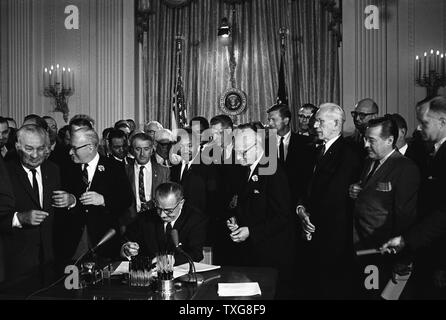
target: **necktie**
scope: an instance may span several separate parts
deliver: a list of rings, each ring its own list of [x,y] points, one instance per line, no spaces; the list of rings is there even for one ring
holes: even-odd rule
[[[281,137],[280,141],[279,150],[279,160],[282,164],[283,163],[285,162],[285,158],[284,143],[284,137]]]
[[[325,153],[326,148],[324,143],[318,148],[317,153],[317,164],[319,164],[323,157]]]
[[[139,176],[139,198],[142,204],[146,202],[145,194],[144,177],[144,166],[142,166],[140,167]]]
[[[84,187],[87,191],[89,187],[89,181],[88,172],[87,167],[88,169],[88,164],[84,164],[84,168],[82,172],[82,181],[84,185]]]
[[[36,177],[37,171],[34,169],[29,170],[32,172],[33,178],[33,183],[32,187],[34,195],[35,195],[38,200],[40,206],[40,199],[39,188]]]
[[[171,223],[167,223],[166,226],[165,231],[166,237],[170,237],[171,232],[173,228],[172,227]]]
[[[379,160],[375,160],[373,164],[372,170],[371,170],[367,176],[365,181],[368,182],[368,181],[373,175],[377,169],[380,163],[380,161]]]

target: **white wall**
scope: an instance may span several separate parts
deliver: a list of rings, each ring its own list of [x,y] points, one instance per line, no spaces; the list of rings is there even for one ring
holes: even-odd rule
[[[354,127],[351,119],[350,112],[357,101],[363,98],[369,97],[375,99],[379,105],[381,114],[398,112],[405,117],[408,122],[410,132],[416,127],[415,104],[426,97],[426,90],[415,85],[414,74],[415,56],[420,55],[431,48],[446,51],[446,0],[343,0],[343,44],[341,61],[343,82],[342,101],[347,113],[347,131],[352,131]],[[365,16],[364,11],[367,5],[376,5],[380,10],[380,30],[367,30],[364,25]],[[445,94],[444,88],[438,93]]]
[[[0,115],[13,117],[20,123],[25,115],[32,113],[55,116],[60,126],[64,124],[61,113],[51,113],[54,108],[52,99],[44,97],[42,93],[42,75],[43,67],[58,63],[72,68],[75,72],[75,93],[69,100],[70,117],[76,114],[83,113],[90,115],[96,120],[98,132],[121,118],[135,118],[135,61],[134,30],[134,0],[0,0],[0,61],[1,65],[0,82]],[[67,5],[75,5],[79,8],[80,22],[80,30],[66,30],[64,26],[66,15],[64,11]]]

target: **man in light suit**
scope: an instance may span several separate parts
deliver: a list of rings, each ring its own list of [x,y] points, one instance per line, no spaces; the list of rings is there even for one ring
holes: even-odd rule
[[[12,215],[7,215],[2,224],[2,233],[5,249],[6,279],[10,280],[18,276],[37,271],[42,275],[43,267],[54,262],[53,233],[53,221],[56,214],[55,208],[66,208],[74,204],[75,200],[73,196],[61,190],[59,170],[57,166],[51,162],[46,160],[46,153],[49,146],[49,137],[47,131],[37,125],[26,125],[18,130],[16,147],[18,159],[10,161],[7,165],[15,201]],[[58,216],[66,212],[57,212]]]
[[[353,267],[352,227],[352,204],[348,194],[348,186],[359,178],[360,170],[360,159],[354,148],[349,145],[342,136],[343,124],[345,120],[345,114],[341,107],[330,102],[321,106],[315,115],[314,128],[323,144],[317,148],[311,172],[311,179],[305,196],[296,209],[303,230],[303,235],[308,241],[308,255],[298,253],[298,266],[304,265],[307,269],[301,283],[309,288],[304,293],[304,297],[322,299],[343,299],[351,297],[352,291],[352,284],[351,275]]]
[[[354,215],[354,229],[353,242],[356,250],[371,249],[379,248],[384,241],[395,235],[400,234],[409,228],[415,220],[416,216],[417,200],[420,178],[419,169],[413,161],[401,155],[396,148],[396,142],[398,138],[398,128],[392,116],[370,120],[366,130],[365,141],[365,147],[368,153],[369,159],[364,167],[360,182],[352,185],[350,189],[350,197],[355,200]],[[390,279],[392,269],[397,261],[378,255],[359,258],[359,273],[363,273],[362,279],[358,279],[358,285],[364,290],[364,266],[372,264],[378,266],[380,273],[380,290],[373,289],[364,291],[364,298],[376,298],[382,291],[386,282]]]
[[[131,137],[130,141],[131,145],[131,152],[136,159],[128,163],[125,168],[127,176],[133,191],[133,202],[131,206],[127,211],[121,220],[121,225],[125,226],[131,223],[139,214],[147,211],[153,207],[153,201],[156,189],[159,185],[168,181],[170,174],[169,168],[163,166],[152,160],[153,144],[153,139],[147,133],[137,133]]]

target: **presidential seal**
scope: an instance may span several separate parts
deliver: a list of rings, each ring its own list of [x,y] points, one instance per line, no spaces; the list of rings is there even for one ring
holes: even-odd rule
[[[246,105],[247,99],[246,94],[242,91],[236,88],[228,88],[222,95],[220,99],[220,107],[223,112],[228,115],[232,116],[236,116],[242,114],[246,109],[247,103]]]

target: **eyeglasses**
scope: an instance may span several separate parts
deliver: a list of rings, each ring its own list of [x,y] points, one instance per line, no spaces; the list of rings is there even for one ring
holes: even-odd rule
[[[71,151],[72,150],[75,152],[82,148],[86,147],[87,146],[92,145],[90,144],[86,144],[78,147],[70,146],[69,146]]]
[[[360,120],[364,120],[367,116],[375,115],[377,113],[365,113],[353,111],[352,110],[351,114],[354,120],[357,117],[359,117]]]
[[[240,154],[241,153],[243,158],[247,159],[246,158],[247,154],[250,150],[256,146],[256,144],[253,144],[252,146],[245,150],[244,151],[238,150],[234,151],[238,154]]]
[[[300,114],[297,116],[301,119],[303,119],[310,120],[312,116],[308,116],[301,114]]]
[[[176,209],[183,200],[182,198],[173,208],[169,209],[160,208],[156,203],[155,206],[155,207],[158,213],[159,214],[164,213],[169,216],[173,216]]]

